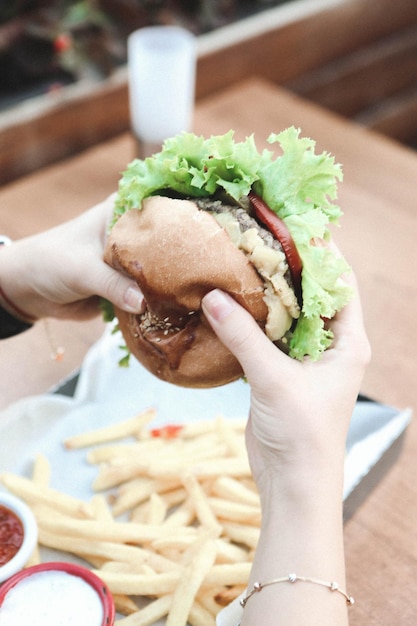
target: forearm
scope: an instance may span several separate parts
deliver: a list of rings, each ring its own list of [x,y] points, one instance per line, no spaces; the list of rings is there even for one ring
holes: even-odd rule
[[[303,478],[301,489],[279,478],[270,482],[268,492],[262,493],[263,511],[262,530],[248,587],[250,592],[255,582],[265,583],[292,574],[322,581],[337,582],[341,589],[345,590],[345,567],[344,562],[341,478],[336,475],[326,475],[322,478],[317,474],[314,480]],[[278,623],[287,626],[344,626],[348,624],[346,599],[339,592],[333,592],[319,584],[300,581],[295,583],[287,582],[267,586],[258,593],[254,593],[247,602],[241,622],[242,626],[257,624],[264,626],[274,626]]]

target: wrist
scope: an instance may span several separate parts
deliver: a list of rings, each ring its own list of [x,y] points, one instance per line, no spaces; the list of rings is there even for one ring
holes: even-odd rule
[[[32,276],[33,274],[29,266],[26,270],[21,268],[21,255],[16,254],[15,245],[17,244],[12,244],[10,239],[0,236],[0,305],[5,312],[10,316],[21,322],[29,327],[41,316],[33,310],[31,303],[32,297],[30,291],[30,285],[25,286],[25,282],[20,281],[20,276]]]
[[[334,502],[340,502],[343,497],[344,475],[344,457],[328,455],[328,458],[319,458],[314,461],[297,461],[266,465],[261,473],[254,472],[262,507],[266,511],[271,507],[284,503],[288,506],[303,506],[313,504],[319,500]]]
[[[263,493],[260,499],[261,505],[263,530],[272,533],[278,528],[287,527],[296,534],[303,535],[308,539],[314,536],[316,530],[320,533],[326,529],[330,536],[332,529],[342,530],[343,524],[343,494],[338,485],[322,482],[322,483],[294,491],[288,487],[277,489],[271,488],[269,495]]]
[[[2,286],[0,280],[0,339],[3,339],[17,335],[31,328],[35,320],[35,319],[15,304],[8,296]],[[11,245],[11,241],[7,236],[0,235],[0,248],[3,252],[6,247]]]
[[[258,581],[266,582],[293,572],[302,576],[336,581],[345,589],[345,572],[343,538],[343,505],[339,481],[326,481],[323,476],[316,473],[315,478],[303,487],[295,480],[272,480],[268,493],[264,490],[262,497],[262,529],[248,586],[249,590]],[[293,587],[285,585],[266,589],[261,594],[256,594],[245,609],[245,623],[251,624],[262,615],[262,624],[275,624],[275,614],[273,609],[263,614],[264,607],[276,606],[285,623],[292,624],[307,623],[346,624],[346,605],[341,597],[323,595],[327,591],[314,586]]]

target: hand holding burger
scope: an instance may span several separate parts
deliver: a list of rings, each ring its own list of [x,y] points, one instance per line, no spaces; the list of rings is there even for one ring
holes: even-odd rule
[[[336,196],[336,181],[341,178],[341,169],[328,154],[315,155],[313,140],[299,137],[299,131],[290,128],[277,135],[271,135],[268,141],[279,143],[283,153],[275,159],[271,151],[258,152],[252,136],[240,143],[233,140],[233,132],[207,139],[186,133],[166,141],[161,151],[148,159],[133,161],[122,178],[115,207],[115,221],[106,246],[105,258],[108,263],[136,281],[144,295],[148,307],[142,315],[129,314],[116,308],[115,312],[128,349],[146,367],[163,380],[189,387],[208,387],[228,383],[242,375],[241,365],[216,337],[202,312],[201,301],[205,294],[217,287],[229,293],[250,312],[271,341],[295,359],[318,359],[331,342],[333,336],[323,320],[332,318],[349,300],[351,289],[339,278],[348,268],[347,263],[323,242],[330,238],[328,223],[337,221],[342,212],[333,202]]]
[[[16,240],[10,245],[0,245],[0,306],[11,316],[29,325],[38,319],[49,317],[62,319],[85,320],[100,315],[100,298],[106,298],[119,308],[134,313],[141,313],[143,297],[135,281],[117,272],[102,260],[109,221],[113,211],[114,198],[110,197],[74,218],[44,231]],[[4,327],[3,337],[11,336]]]
[[[359,295],[356,291],[354,276],[343,277],[355,291],[347,306],[329,322],[334,334],[334,341],[318,363],[290,358],[275,347],[258,328],[252,317],[227,294],[216,289],[203,298],[203,310],[214,330],[241,363],[251,390],[249,418],[246,428],[246,446],[252,473],[259,493],[262,512],[261,531],[245,596],[258,580],[265,584],[291,572],[338,583],[340,589],[355,593],[345,575],[343,532],[343,494],[346,435],[365,369],[370,359],[370,348],[363,322]],[[288,626],[348,626],[348,607],[344,597],[313,584],[285,582],[264,587],[252,596],[243,610],[237,599],[218,621],[219,626],[251,625],[274,626],[278,623]]]

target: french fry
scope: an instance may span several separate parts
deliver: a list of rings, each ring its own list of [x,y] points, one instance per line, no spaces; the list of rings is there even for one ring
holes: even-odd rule
[[[150,460],[142,455],[141,457],[132,459],[127,459],[125,463],[115,462],[102,465],[96,478],[93,483],[93,490],[97,492],[106,490],[117,486],[128,481],[141,476],[147,472]]]
[[[182,480],[184,486],[187,491],[192,502],[198,519],[202,527],[214,530],[217,536],[221,536],[222,528],[213,512],[206,495],[200,484],[192,474],[188,473],[183,473]]]
[[[195,509],[191,500],[188,498],[166,518],[162,526],[165,530],[164,537],[167,537],[168,533],[168,529],[182,527],[192,524],[195,518]],[[169,532],[171,535],[171,530]]]
[[[32,471],[32,481],[38,485],[49,486],[51,474],[51,467],[48,459],[42,454],[38,453],[35,458]]]
[[[101,521],[107,521],[109,522],[114,521],[114,517],[106,499],[102,494],[96,494],[92,497],[91,502],[94,513],[94,519]]]
[[[151,596],[158,596],[175,592],[183,575],[182,570],[178,569],[174,571],[157,574],[153,576],[137,574],[129,574],[114,572],[107,572],[103,570],[96,570],[93,572],[99,575],[113,593],[125,593],[128,595]],[[224,585],[230,586],[247,584],[251,567],[251,563],[240,563],[231,565],[212,565],[205,575],[201,583],[201,587]],[[204,565],[211,559],[212,553],[208,554],[204,551],[202,558]]]
[[[209,497],[208,501],[212,509],[218,518],[229,521],[254,525],[259,527],[261,519],[261,511],[259,506],[254,506],[235,502],[221,498]]]
[[[124,489],[121,488],[113,504],[112,509],[114,515],[119,516],[136,507],[143,502],[147,502],[151,495],[156,492],[156,487],[155,480],[145,477],[140,476],[131,480],[124,484]]]
[[[29,504],[39,502],[75,518],[92,518],[93,512],[90,505],[80,500],[51,488],[40,485],[24,477],[18,476],[8,472],[4,472],[0,477],[0,482],[10,491],[19,496]]]
[[[101,566],[100,570],[103,571],[121,573],[127,573],[144,574],[155,575],[157,572],[153,569],[145,562],[138,562],[132,563],[124,561],[107,561]]]
[[[183,459],[186,454],[188,462],[194,459],[199,459],[214,458],[219,455],[224,456],[227,452],[227,447],[214,430],[212,432],[200,435],[194,438],[177,438],[174,444]]]
[[[32,470],[32,481],[38,485],[49,486],[51,474],[51,467],[48,459],[42,454],[38,453],[35,458]],[[37,544],[29,560],[25,565],[27,567],[33,566],[39,564],[41,561],[41,557],[39,544]]]
[[[189,613],[188,617],[188,621],[191,626],[216,626],[216,621],[214,615],[198,602],[196,600],[191,607]]]
[[[216,539],[216,563],[234,563],[249,561],[247,549],[230,542],[223,537]]]
[[[143,450],[139,456],[124,458],[117,457],[110,459],[108,463],[101,465],[97,476],[93,484],[94,491],[102,491],[120,485],[138,477],[157,478],[174,481],[177,480],[184,462],[179,452],[172,448],[169,450],[165,450],[163,454],[158,455],[153,447],[148,450]],[[160,460],[156,461],[154,460],[160,456]]]
[[[249,578],[252,563],[236,563],[234,564],[225,564],[213,565],[203,581],[203,586],[209,586],[226,585],[228,586],[241,584],[245,584]]]
[[[215,598],[217,593],[222,592],[226,587],[219,587],[215,586],[211,588],[206,588],[200,589],[196,597],[196,602],[213,616],[216,617],[222,606],[216,602]]]
[[[201,479],[220,476],[225,474],[234,477],[246,477],[250,476],[250,470],[248,460],[244,458],[229,457],[227,458],[216,458],[199,462],[188,468],[195,476]]]
[[[183,487],[175,489],[162,493],[162,497],[164,500],[168,508],[177,506],[183,502],[184,502],[187,496],[185,489]]]
[[[194,544],[196,538],[189,535],[185,535],[172,537],[169,532],[162,536],[152,542],[151,546],[153,550],[163,554],[180,554]]]
[[[125,595],[118,594],[114,594],[113,597],[114,602],[116,611],[120,614],[126,616],[134,614],[138,612],[138,607],[136,603],[129,596]]]
[[[217,593],[215,594],[214,599],[216,603],[222,607],[224,607],[231,603],[234,600],[245,591],[247,585],[236,585],[229,587],[225,587]]]
[[[214,539],[208,533],[207,536],[203,536],[192,545],[187,556],[189,561],[183,571],[180,579],[174,593],[171,607],[166,620],[166,626],[186,626],[189,614],[194,603],[194,599],[207,573],[211,568],[214,562],[216,553]]]
[[[94,465],[107,462],[118,457],[123,459],[139,457],[143,451],[148,452],[152,447],[156,453],[158,449],[162,449],[162,442],[156,439],[150,441],[142,442],[138,441],[130,443],[110,443],[107,445],[102,445],[89,449],[86,454],[86,459],[89,464]]]
[[[39,531],[39,539],[42,545],[51,548],[82,556],[86,555],[91,556],[97,556],[107,560],[116,560],[127,563],[134,567],[138,563],[145,563],[145,554],[137,547],[120,543],[79,538],[80,537],[53,533],[40,528]]]
[[[122,561],[107,561],[101,568],[113,572],[117,571],[125,573],[144,573],[145,569],[149,573],[159,573],[177,571],[180,567],[178,563],[173,562],[158,554],[148,549],[135,547],[139,554],[139,559],[133,562],[127,559]]]
[[[176,563],[181,563],[181,561],[183,554],[182,550],[184,549],[184,545],[179,546],[181,547],[175,547],[174,545],[170,547],[169,546],[163,549],[160,549],[159,553],[166,558],[166,559]]]
[[[86,554],[87,555],[82,555],[83,560],[84,560],[92,567],[98,569],[102,568],[103,566],[106,562],[106,560],[100,557],[95,556]]]
[[[141,609],[138,613],[133,614],[126,618],[115,621],[116,626],[150,626],[160,619],[164,618],[169,611],[172,603],[172,595],[166,595],[160,597]]]
[[[130,522],[145,524],[148,518],[149,502],[146,500],[134,508],[131,512],[129,518]]]
[[[229,476],[224,475],[219,477],[213,482],[212,489],[212,495],[229,500],[255,506],[260,506],[259,495],[243,482]]]
[[[222,417],[216,419],[215,422],[216,430],[220,439],[225,442],[227,446],[230,453],[235,456],[246,458],[246,450],[245,443],[243,438],[237,438],[235,431],[233,427],[233,420],[226,420]]]
[[[145,555],[144,556],[144,560],[152,569],[158,573],[177,571],[179,568],[179,564],[176,562],[166,558],[163,556],[153,551],[148,548],[144,548]]]
[[[45,530],[72,536],[78,536],[97,541],[101,540],[119,543],[126,543],[139,544],[151,542],[159,538],[161,534],[161,525],[153,525],[125,522],[103,522],[92,520],[78,520],[71,518],[65,518],[61,517],[54,519],[38,517],[38,523]],[[183,527],[179,529],[173,529],[173,533],[178,530],[180,536],[194,535],[197,533],[196,529],[189,527]]]
[[[177,489],[181,484],[180,477],[168,479],[155,479],[144,476],[140,476],[127,482],[120,486],[118,495],[115,500],[112,509],[115,516],[120,515],[136,507],[141,503],[147,501],[153,493],[157,493],[161,496]],[[183,497],[179,499],[174,496],[170,498],[164,498],[165,506],[168,508],[175,503],[177,504],[184,499],[185,490],[182,490]]]
[[[177,589],[183,573],[179,570],[157,574],[153,576],[137,574],[129,574],[114,572],[107,572],[103,570],[94,570],[94,573],[101,577],[112,593],[145,596],[157,596],[174,593]],[[249,577],[251,563],[243,563],[245,564],[223,565],[213,565],[205,575],[201,583],[201,587],[211,586],[226,585],[230,586],[240,584],[245,584]],[[204,552],[202,559],[205,565],[211,556]]]
[[[201,420],[184,424],[184,428],[181,432],[181,436],[185,438],[194,438],[198,436],[203,434],[212,433],[216,428],[216,420],[224,416],[217,416],[213,419]],[[244,432],[246,425],[246,419],[233,419],[231,422],[233,429],[237,432]]]
[[[125,437],[137,435],[155,416],[155,409],[149,409],[136,416],[127,420],[115,423],[115,424],[92,431],[82,433],[66,439],[64,442],[64,446],[69,449],[80,448],[125,438]]]
[[[160,495],[156,493],[151,493],[149,500],[149,507],[147,519],[147,523],[151,524],[161,524],[164,520],[166,516],[167,512],[167,508],[166,504]]]
[[[173,593],[178,585],[182,573],[178,570],[170,572],[159,573],[152,576],[139,574],[129,574],[113,572],[107,572],[103,570],[93,570],[96,575],[98,575],[109,588],[112,593],[120,594],[126,594],[132,596],[159,596]]]
[[[231,540],[239,544],[249,546],[247,547],[255,549],[258,543],[260,530],[256,527],[247,525],[230,522],[223,522],[223,528],[224,534]]]
[[[164,477],[168,478],[180,475],[184,471],[188,469],[194,473],[199,470],[194,470],[194,466],[198,469],[200,462],[205,469],[204,463],[211,467],[215,468],[217,460],[224,455],[225,447],[222,443],[216,447],[212,447],[207,450],[198,452],[192,451],[178,451],[177,455],[167,456],[157,461],[153,460],[146,468],[146,471],[149,476],[161,478]],[[207,475],[208,477],[217,475],[217,471],[212,469]],[[202,469],[199,475],[203,478],[206,476]],[[239,464],[239,470],[241,473],[241,468],[244,462]]]

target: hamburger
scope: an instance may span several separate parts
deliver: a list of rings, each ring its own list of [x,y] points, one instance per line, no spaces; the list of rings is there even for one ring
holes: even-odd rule
[[[212,289],[219,288],[228,292],[249,311],[269,338],[292,358],[317,360],[332,342],[332,333],[325,325],[348,301],[351,292],[340,276],[350,268],[326,243],[331,239],[329,224],[338,222],[342,210],[334,203],[337,196],[337,182],[343,178],[341,168],[328,153],[315,154],[315,141],[300,137],[300,130],[291,127],[278,134],[271,134],[267,141],[280,145],[278,157],[270,150],[258,151],[253,135],[237,143],[233,131],[206,139],[187,132],[166,140],[160,152],[144,160],[134,159],[121,178],[114,208],[114,218],[105,249],[105,262],[135,279],[144,294],[146,309],[142,315],[132,315],[116,308],[109,317],[115,316],[128,350],[149,370],[162,380],[185,387],[213,387],[234,381],[243,374],[240,364],[218,339],[202,313],[200,300]]]

